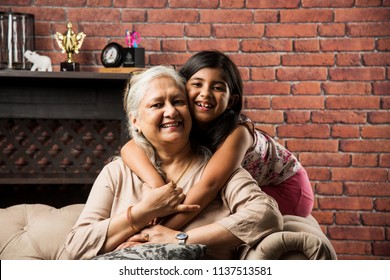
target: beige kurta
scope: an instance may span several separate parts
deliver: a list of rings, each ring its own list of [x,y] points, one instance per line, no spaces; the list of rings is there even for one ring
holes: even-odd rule
[[[127,209],[130,205],[134,205],[141,200],[143,193],[142,181],[128,168],[121,159],[117,159],[105,166],[94,183],[86,205],[76,224],[68,236],[65,246],[65,253],[72,259],[90,259],[96,256],[104,244],[109,223],[111,217]],[[254,245],[267,235],[273,232],[281,230],[282,226],[282,217],[274,200],[263,192],[259,188],[248,172],[240,167],[230,179],[217,198],[209,205],[183,230],[187,230],[215,222],[222,226],[250,246]],[[177,185],[186,193],[201,177],[206,165],[199,162],[193,164]],[[226,259],[236,259],[233,248],[227,244],[226,248],[222,248],[217,251],[207,250],[207,258]]]

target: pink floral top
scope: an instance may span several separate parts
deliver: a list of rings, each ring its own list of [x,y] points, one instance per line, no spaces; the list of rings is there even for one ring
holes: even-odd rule
[[[248,117],[241,115],[239,123],[246,126],[253,134],[254,140],[253,146],[248,150],[243,160],[242,165],[252,176],[258,183],[260,187],[276,185],[286,180],[292,176],[301,168],[301,164],[293,154],[267,134],[255,128],[254,124]]]

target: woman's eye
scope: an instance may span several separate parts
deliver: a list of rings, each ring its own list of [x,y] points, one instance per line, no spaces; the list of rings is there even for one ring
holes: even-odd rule
[[[161,108],[162,104],[160,103],[155,103],[150,106],[153,108]]]
[[[174,100],[173,104],[176,105],[181,105],[185,104],[185,101],[183,100],[177,99],[179,100]]]

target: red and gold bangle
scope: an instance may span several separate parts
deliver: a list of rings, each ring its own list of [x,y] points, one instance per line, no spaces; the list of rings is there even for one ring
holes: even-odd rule
[[[133,207],[134,206],[130,206],[127,210],[127,221],[128,221],[131,228],[136,232],[140,232],[141,230],[136,228],[133,223],[134,223],[134,220],[132,216],[131,211]]]

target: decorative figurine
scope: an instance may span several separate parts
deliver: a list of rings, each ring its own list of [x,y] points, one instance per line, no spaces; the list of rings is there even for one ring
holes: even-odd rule
[[[73,31],[71,22],[67,22],[67,32],[64,34],[57,32],[54,36],[57,42],[63,53],[67,52],[67,58],[65,62],[61,63],[61,71],[79,71],[79,63],[74,62],[73,57],[72,58],[73,53],[78,53],[84,40],[86,36],[82,31],[76,35]]]
[[[126,42],[127,47],[130,47],[137,48],[139,43],[141,39],[141,38],[140,34],[136,31],[129,32],[131,31],[127,30],[126,30],[125,34]]]
[[[35,52],[29,51],[31,50],[26,50],[24,54],[24,57],[33,64],[31,71],[36,71],[34,70],[43,71],[41,72],[47,71],[51,72],[52,70],[52,68],[51,59],[47,56],[40,55]]]

